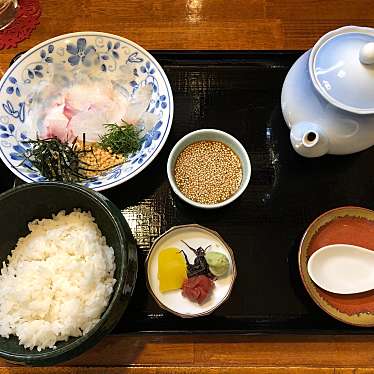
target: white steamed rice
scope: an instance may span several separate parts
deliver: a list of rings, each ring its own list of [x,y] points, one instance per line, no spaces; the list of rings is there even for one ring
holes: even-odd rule
[[[54,348],[57,341],[67,340],[70,336],[77,337],[87,333],[99,320],[109,301],[116,280],[113,278],[115,267],[113,248],[109,247],[90,213],[82,212],[77,210],[67,215],[62,211],[51,219],[35,220],[29,224],[30,235],[19,239],[16,247],[8,258],[9,264],[3,263],[0,278],[0,335],[7,338],[12,334],[18,336],[20,344],[32,350],[35,346],[39,351],[46,348]]]

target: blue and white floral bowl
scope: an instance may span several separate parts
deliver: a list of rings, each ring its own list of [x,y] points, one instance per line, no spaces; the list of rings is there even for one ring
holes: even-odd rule
[[[145,85],[152,85],[152,97],[146,112],[157,114],[158,119],[152,129],[144,134],[141,149],[136,153],[129,156],[127,162],[110,170],[105,174],[94,179],[85,181],[83,185],[98,191],[107,189],[129,180],[148,166],[157,155],[165,143],[171,127],[173,116],[173,98],[170,85],[165,73],[153,56],[135,43],[121,37],[109,34],[97,32],[80,32],[59,36],[41,43],[27,52],[14,62],[2,78],[0,82],[0,157],[10,170],[21,179],[30,183],[46,180],[28,161],[21,163],[24,159],[23,154],[31,145],[26,142],[36,137],[35,131],[31,131],[27,123],[27,118],[31,104],[29,94],[33,89],[40,89],[57,67],[69,72],[73,72],[90,64],[94,55],[101,75],[110,79],[110,74],[123,71],[126,76],[126,82],[122,88],[131,96],[139,88]]]

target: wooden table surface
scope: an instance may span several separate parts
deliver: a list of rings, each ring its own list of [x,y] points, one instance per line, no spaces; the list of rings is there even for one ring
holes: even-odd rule
[[[40,24],[29,39],[21,43],[14,49],[0,51],[0,75],[5,71],[11,58],[18,52],[26,50],[39,42],[63,33],[94,30],[117,34],[133,40],[147,49],[232,50],[290,50],[310,48],[320,36],[329,30],[345,25],[374,26],[374,9],[372,0],[355,1],[339,0],[190,0],[42,0],[42,15]],[[260,374],[305,373],[365,374],[374,373],[374,336],[214,336],[195,336],[187,337],[176,336],[133,335],[129,336],[109,336],[93,349],[63,366],[51,368],[27,368],[17,367],[0,360],[0,373],[87,373],[94,374],[153,373],[189,373],[256,373]]]

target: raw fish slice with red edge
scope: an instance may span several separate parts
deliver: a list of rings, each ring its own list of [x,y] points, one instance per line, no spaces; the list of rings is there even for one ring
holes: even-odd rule
[[[59,105],[50,109],[48,113],[44,119],[45,129],[45,133],[41,134],[40,136],[42,139],[56,137],[64,142],[73,140],[74,136],[68,127],[69,123],[69,119],[65,116],[64,111],[64,105]]]

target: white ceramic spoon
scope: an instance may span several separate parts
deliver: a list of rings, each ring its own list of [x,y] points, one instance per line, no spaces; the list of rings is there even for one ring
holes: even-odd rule
[[[353,294],[368,291],[374,289],[374,252],[365,248],[353,245],[345,244],[335,244],[322,247],[313,253],[308,262],[308,273],[312,280],[320,287],[330,292],[341,294]]]

